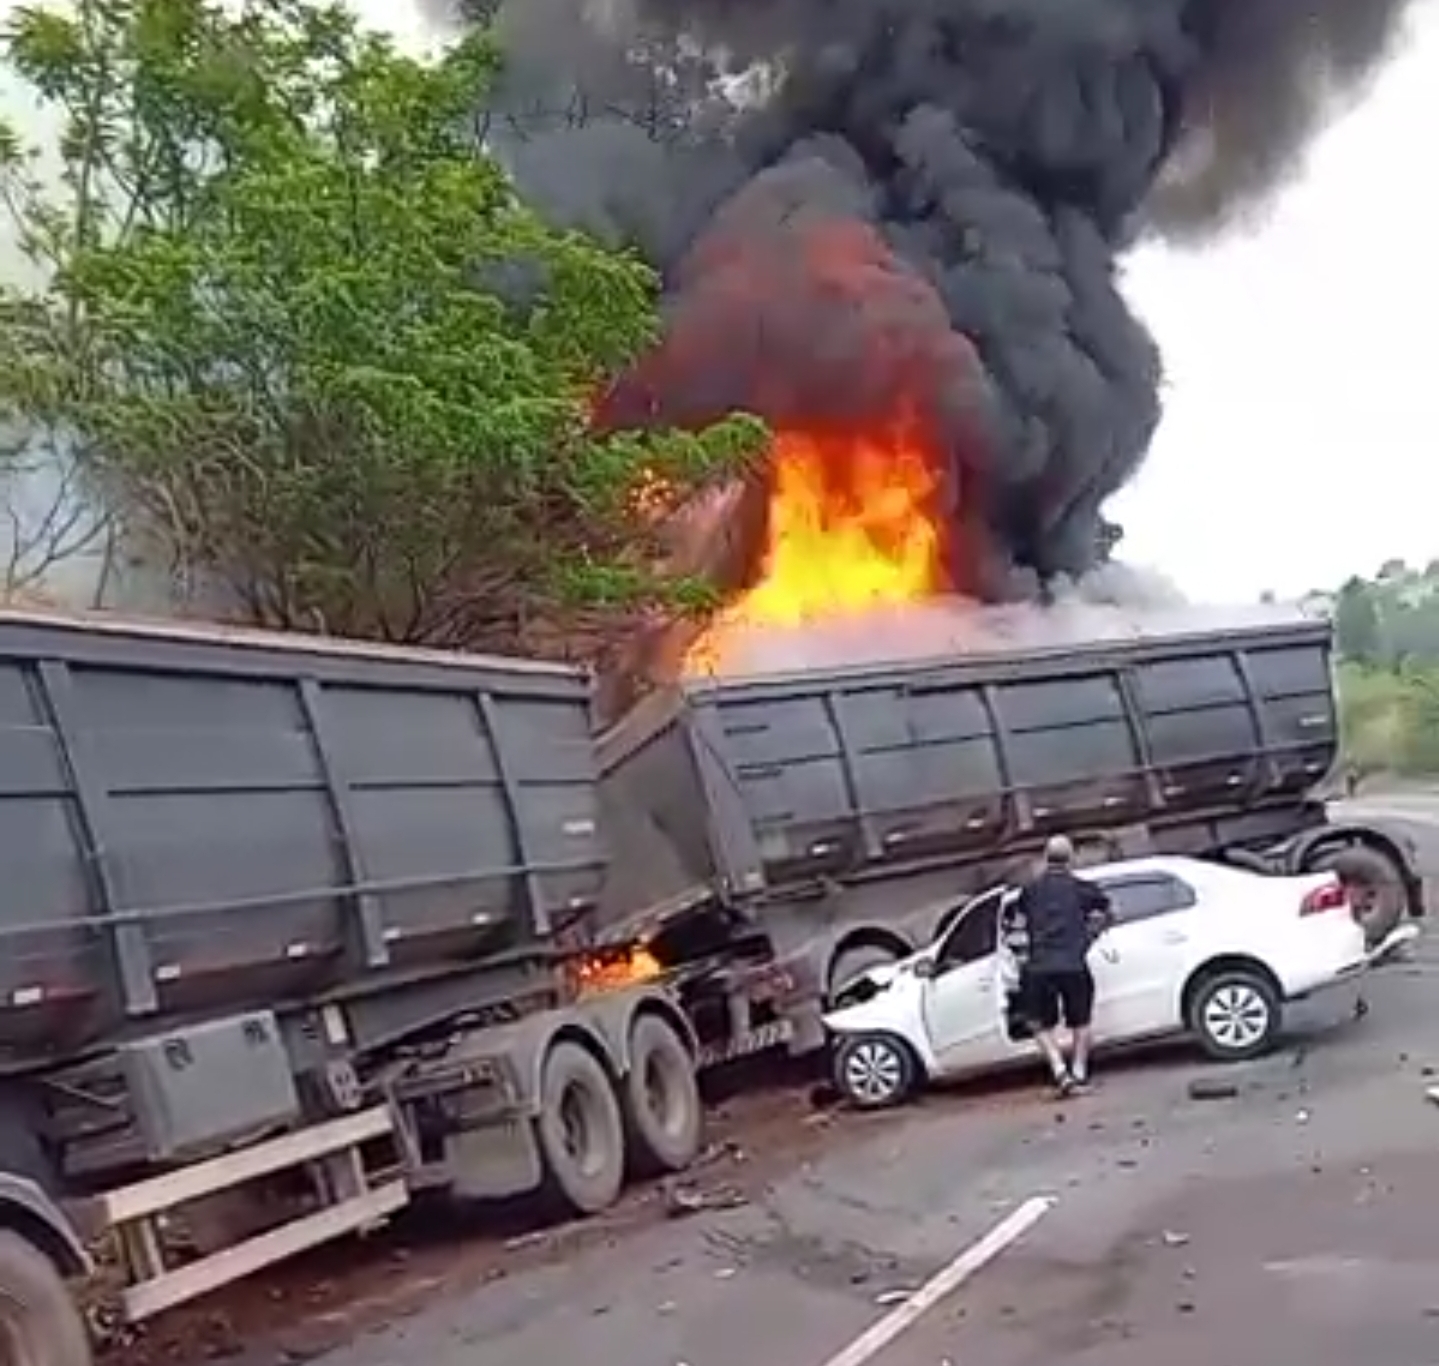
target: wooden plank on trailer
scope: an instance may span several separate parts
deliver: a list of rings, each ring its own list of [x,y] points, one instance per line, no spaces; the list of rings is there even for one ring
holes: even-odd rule
[[[292,1133],[104,1193],[92,1206],[104,1224],[117,1225],[158,1213],[183,1203],[395,1132],[394,1119],[389,1107],[384,1105]]]
[[[396,1181],[256,1236],[210,1256],[126,1289],[120,1297],[128,1322],[137,1322],[252,1274],[261,1269],[343,1235],[379,1223],[408,1204],[409,1192],[404,1181]]]

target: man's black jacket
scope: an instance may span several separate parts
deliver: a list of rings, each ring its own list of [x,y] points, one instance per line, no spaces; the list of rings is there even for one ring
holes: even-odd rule
[[[1026,946],[1023,955],[1026,967],[1032,971],[1049,972],[1077,971],[1085,966],[1087,953],[1097,934],[1109,923],[1110,899],[1100,888],[1066,870],[1046,869],[1022,890],[1012,910]]]

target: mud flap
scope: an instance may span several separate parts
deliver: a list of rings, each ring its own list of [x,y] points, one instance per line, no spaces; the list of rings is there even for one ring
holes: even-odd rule
[[[541,1161],[531,1121],[519,1116],[446,1136],[445,1142],[445,1165],[450,1179],[448,1189],[453,1198],[461,1200],[490,1200],[525,1194],[538,1188],[542,1175]]]
[[[783,1022],[786,1027],[782,1041],[787,1043],[790,1057],[799,1057],[819,1050],[824,1046],[826,1038],[823,1022],[823,1010],[818,1000],[807,1003],[805,1007],[792,1012]]]

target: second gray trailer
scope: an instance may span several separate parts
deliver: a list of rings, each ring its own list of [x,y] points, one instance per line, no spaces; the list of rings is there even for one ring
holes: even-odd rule
[[[1094,861],[1159,851],[1190,854],[1283,872],[1313,871],[1343,860],[1374,888],[1372,931],[1382,936],[1400,916],[1424,911],[1409,849],[1391,831],[1331,823],[1315,792],[1337,759],[1339,736],[1329,623],[1283,612],[1219,630],[1195,613],[1152,618],[1128,636],[1023,650],[987,649],[959,658],[743,679],[699,679],[647,700],[600,742],[605,827],[616,860],[601,902],[600,923],[626,925],[627,907],[658,907],[649,931],[673,959],[718,954],[717,944],[764,939],[790,987],[757,1003],[759,1021],[787,1018],[797,1048],[816,1043],[819,1008],[861,970],[913,951],[957,903],[1027,864],[1050,833],[1064,832]],[[732,1029],[733,1009],[712,1028]]]

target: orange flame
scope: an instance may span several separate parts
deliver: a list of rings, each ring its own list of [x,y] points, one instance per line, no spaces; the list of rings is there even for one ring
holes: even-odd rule
[[[595,995],[654,980],[662,974],[664,965],[644,946],[632,946],[617,950],[597,951],[578,959],[572,966],[575,987],[579,995]]]
[[[717,672],[725,667],[728,637],[758,626],[792,627],[926,598],[942,590],[941,533],[931,505],[937,482],[923,446],[899,429],[885,436],[833,437],[793,431],[777,433],[771,454],[772,486],[769,499],[766,546],[759,581],[718,615],[685,657],[690,673]]]

